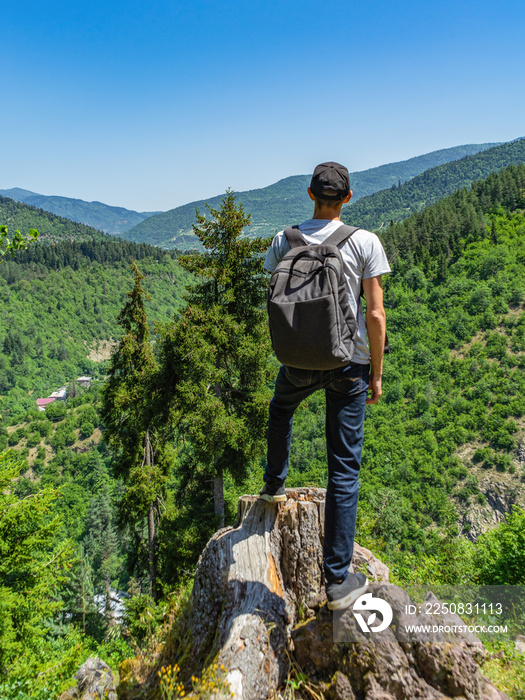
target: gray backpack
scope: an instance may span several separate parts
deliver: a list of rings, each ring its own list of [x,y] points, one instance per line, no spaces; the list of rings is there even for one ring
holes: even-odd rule
[[[292,248],[278,264],[273,273],[270,281],[267,304],[272,345],[278,360],[285,365],[302,369],[323,370],[335,369],[347,365],[352,359],[357,322],[350,306],[344,278],[342,258],[338,246],[350,237],[359,228],[342,225],[321,244],[308,245],[296,225],[283,231]]]

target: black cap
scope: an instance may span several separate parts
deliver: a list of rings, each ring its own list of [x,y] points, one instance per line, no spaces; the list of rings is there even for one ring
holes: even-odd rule
[[[338,201],[345,198],[350,193],[350,182],[348,169],[344,166],[335,162],[326,162],[316,166],[310,184],[310,188],[313,194],[324,199]]]

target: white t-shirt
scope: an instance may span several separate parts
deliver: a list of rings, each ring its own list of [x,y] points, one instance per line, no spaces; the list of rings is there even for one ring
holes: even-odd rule
[[[367,340],[366,322],[363,315],[360,297],[361,281],[391,272],[384,249],[377,235],[363,229],[359,229],[339,247],[343,261],[346,284],[351,307],[358,321],[358,326],[355,341],[355,348],[352,361],[361,364],[369,364],[370,356]],[[335,220],[311,219],[299,225],[302,236],[308,244],[320,244],[333,233],[343,223]],[[290,246],[282,230],[274,238],[265,258],[264,268],[272,273],[275,268],[289,250]]]

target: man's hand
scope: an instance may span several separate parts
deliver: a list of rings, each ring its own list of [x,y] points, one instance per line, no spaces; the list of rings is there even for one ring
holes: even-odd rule
[[[381,376],[375,376],[371,375],[369,382],[369,391],[371,392],[371,396],[366,398],[366,404],[377,404],[382,394],[382,380]]]

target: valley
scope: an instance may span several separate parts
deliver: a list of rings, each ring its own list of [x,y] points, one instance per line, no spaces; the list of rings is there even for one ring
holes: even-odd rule
[[[60,563],[57,576],[41,579],[42,613],[19,618],[26,631],[24,640],[10,628],[0,628],[0,640],[23,700],[65,690],[74,669],[95,652],[115,667],[167,633],[162,621],[176,615],[178,595],[186,596],[201,549],[218,526],[208,446],[223,444],[224,523],[234,523],[239,496],[260,490],[266,404],[278,364],[273,357],[262,363],[268,340],[261,326],[251,341],[249,335],[262,319],[263,280],[259,257],[270,239],[247,238],[258,251],[245,269],[236,323],[226,320],[224,308],[234,303],[222,288],[209,283],[209,272],[222,256],[203,258],[116,238],[9,199],[0,199],[0,211],[9,227],[42,229],[40,240],[0,263],[0,449],[4,449],[1,472],[0,533],[10,543],[26,526],[31,538],[21,540],[39,562],[51,549]],[[377,207],[378,216],[392,218],[379,232],[393,268],[384,285],[391,353],[385,358],[384,394],[379,404],[367,408],[357,538],[389,566],[393,581],[405,585],[421,582],[465,584],[525,583],[524,549],[516,548],[516,568],[505,574],[508,555],[505,542],[521,542],[525,513],[525,155],[520,140],[433,169],[388,192],[412,198],[414,212]],[[296,413],[288,487],[325,487],[324,395],[314,394]],[[113,396],[123,421],[149,421],[161,461],[127,470],[124,453],[108,442],[108,430],[115,430],[104,399],[110,373],[115,379]],[[250,430],[260,438],[241,465],[248,434],[233,402],[221,413],[212,390],[218,347],[231,354],[234,338],[252,374],[244,376],[234,352],[225,371],[250,389]],[[131,638],[112,628],[109,608],[102,614],[92,606],[95,594],[105,596],[110,589],[129,592],[126,622]],[[148,555],[148,521],[142,494],[159,493],[155,515],[158,592],[151,594]],[[26,575],[9,588],[6,617],[15,621],[24,595],[36,606],[35,590]],[[128,384],[119,385],[114,354],[127,358],[138,352],[142,363]],[[69,397],[38,412],[35,400],[67,385]],[[516,699],[524,673],[517,667],[510,672]],[[139,295],[131,261],[141,270],[143,290]],[[94,377],[90,388],[75,387],[79,375]],[[202,303],[212,292],[225,306]],[[13,506],[20,510],[17,522],[4,515]],[[47,691],[38,673],[50,671]],[[513,638],[508,637],[504,654],[513,654]],[[484,179],[479,178],[482,158],[488,158]],[[4,566],[15,566],[12,548]],[[54,619],[51,633],[45,631],[48,618]],[[247,302],[249,292],[257,301],[252,308]]]

